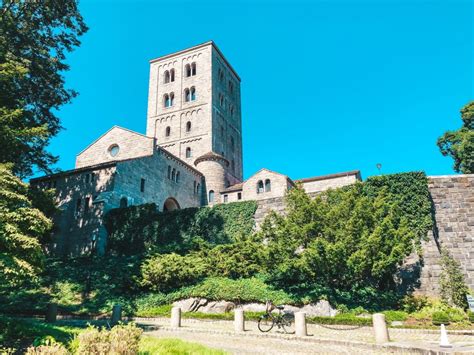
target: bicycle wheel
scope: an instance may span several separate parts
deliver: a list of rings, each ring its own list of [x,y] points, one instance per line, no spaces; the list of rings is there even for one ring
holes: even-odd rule
[[[293,334],[295,333],[294,316],[294,315],[287,313],[286,313],[282,315],[281,322],[282,327],[285,333],[289,334]]]
[[[270,316],[267,314],[261,316],[258,322],[258,329],[262,332],[268,332],[273,328],[274,324],[274,319]]]

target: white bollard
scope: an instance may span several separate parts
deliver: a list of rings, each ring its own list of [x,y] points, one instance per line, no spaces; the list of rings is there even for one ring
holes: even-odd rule
[[[377,344],[389,342],[389,336],[387,326],[385,319],[385,315],[380,313],[375,313],[377,314],[373,314],[373,327],[375,336],[375,340]]]
[[[171,327],[172,327],[176,328],[181,327],[181,308],[177,307],[173,307],[171,311]]]
[[[441,324],[441,332],[440,343],[440,347],[449,348],[453,347],[452,346],[449,341],[448,338],[446,329],[444,324]]]
[[[238,308],[234,310],[234,326],[235,332],[244,332],[245,330],[245,325],[244,312],[242,308]]]
[[[295,315],[295,332],[296,336],[307,336],[307,334],[306,313],[304,312],[296,312]]]

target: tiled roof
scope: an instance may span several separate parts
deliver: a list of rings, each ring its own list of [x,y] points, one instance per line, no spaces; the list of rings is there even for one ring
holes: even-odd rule
[[[303,183],[317,181],[326,180],[340,177],[349,176],[353,176],[355,175],[357,180],[361,180],[360,170],[354,170],[352,171],[344,172],[313,177],[300,179],[299,180],[295,180],[296,183]]]

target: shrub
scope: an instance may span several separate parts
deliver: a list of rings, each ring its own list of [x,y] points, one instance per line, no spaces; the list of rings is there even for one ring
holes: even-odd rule
[[[469,292],[469,289],[466,284],[461,269],[460,263],[453,258],[448,252],[447,250],[443,249],[441,253],[441,265],[442,269],[439,282],[441,298],[447,303],[453,306],[464,308],[467,306],[466,296]]]
[[[386,316],[386,320],[389,322],[396,321],[405,321],[407,320],[409,315],[408,314],[407,312],[394,310],[391,310],[382,312]]]
[[[467,314],[468,316],[469,321],[472,323],[474,323],[474,312],[469,310]]]
[[[430,302],[429,298],[425,296],[412,295],[408,295],[403,298],[402,303],[402,307],[405,312],[410,313],[418,312],[419,311],[430,304]]]
[[[112,328],[109,335],[109,339],[111,344],[110,350],[112,354],[134,354],[138,353],[140,337],[143,332],[143,330],[139,328],[133,323],[130,323],[126,325],[120,324]]]
[[[67,349],[62,345],[60,344],[55,344],[51,345],[41,345],[37,347],[29,347],[26,352],[26,355],[40,355],[38,354],[45,355],[67,355],[68,353]]]
[[[432,323],[435,325],[439,325],[444,324],[446,325],[450,323],[450,319],[448,314],[446,312],[438,311],[439,312],[434,312],[432,315]]]
[[[188,285],[196,282],[204,277],[207,266],[203,259],[197,256],[192,255],[182,256],[174,254],[157,255],[146,260],[142,266],[142,285],[147,287],[155,291],[170,291],[184,285]]]
[[[99,329],[93,326],[89,326],[86,330],[80,333],[78,337],[79,341],[79,345],[77,350],[79,354],[108,354],[110,351],[109,332],[104,329]]]

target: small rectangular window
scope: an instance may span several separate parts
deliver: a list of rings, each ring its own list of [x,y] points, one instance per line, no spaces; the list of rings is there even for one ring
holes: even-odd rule
[[[228,201],[228,195],[224,195],[224,203],[227,203]]]
[[[145,191],[145,179],[142,178],[141,181],[140,187],[140,191],[143,192]]]
[[[237,196],[238,200],[241,200],[242,198],[242,194],[239,192]]]
[[[84,208],[84,212],[87,213],[89,211],[90,199],[88,196],[87,198],[85,198]]]

